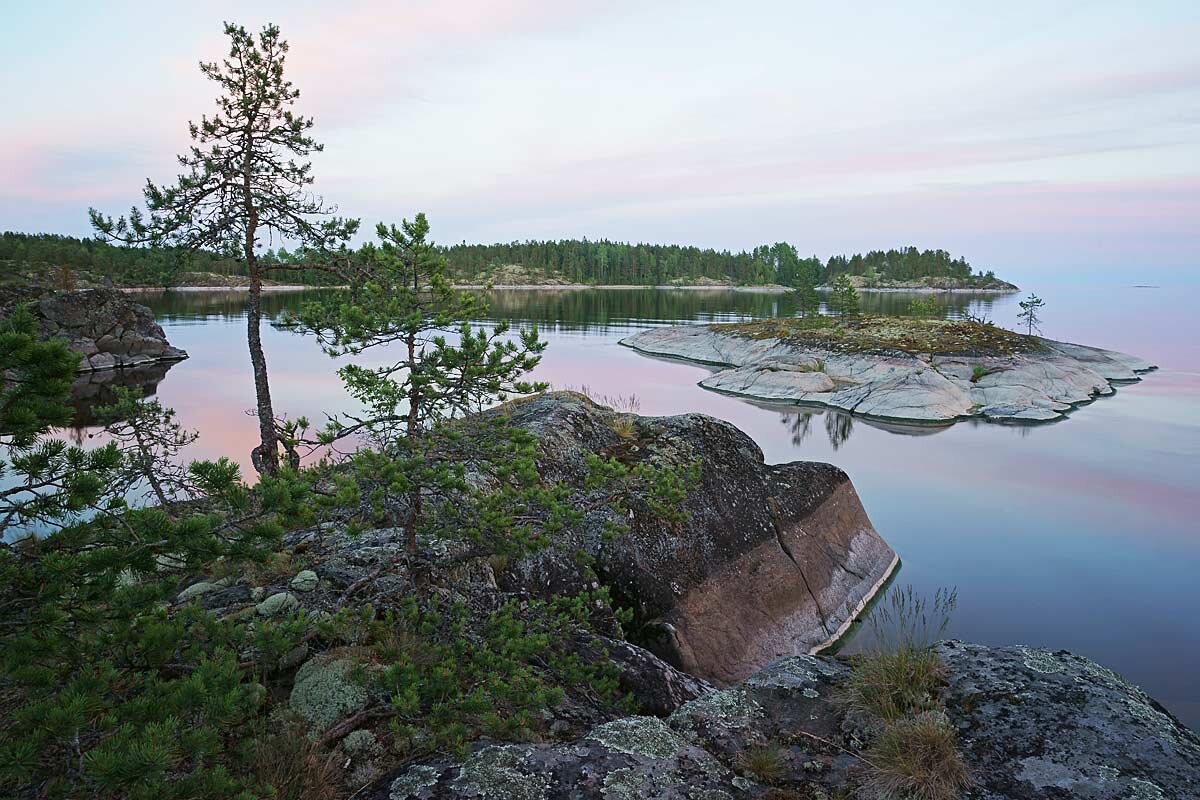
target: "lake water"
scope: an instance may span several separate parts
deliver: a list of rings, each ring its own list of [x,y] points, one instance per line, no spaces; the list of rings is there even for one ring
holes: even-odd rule
[[[850,475],[875,526],[903,559],[897,581],[930,596],[938,587],[958,587],[959,602],[948,635],[991,644],[1025,644],[1071,650],[1091,657],[1142,686],[1192,727],[1200,728],[1200,341],[1197,288],[1061,288],[1045,291],[1045,336],[1136,353],[1160,365],[1159,371],[1071,414],[1065,421],[1035,427],[963,422],[948,428],[885,427],[837,413],[751,403],[696,387],[706,367],[645,357],[617,344],[619,339],[649,326],[756,318],[793,313],[788,298],[764,293],[674,290],[507,291],[494,293],[491,317],[538,324],[550,345],[536,376],[560,388],[588,386],[597,394],[638,396],[643,415],[701,411],[730,421],[757,440],[769,462],[817,460],[834,462]],[[158,397],[201,435],[192,457],[233,456],[248,466],[248,452],[255,440],[254,396],[244,337],[243,295],[234,292],[176,293],[143,297],[154,309],[171,342],[191,353],[157,384]],[[313,342],[290,331],[263,328],[276,411],[321,422],[324,413],[348,408],[333,362]],[[1014,326],[1019,295],[956,296],[953,311],[971,308],[1006,326]],[[866,309],[900,314],[912,298],[898,293],[865,295]],[[298,294],[274,294],[265,299],[272,314],[301,301]]]

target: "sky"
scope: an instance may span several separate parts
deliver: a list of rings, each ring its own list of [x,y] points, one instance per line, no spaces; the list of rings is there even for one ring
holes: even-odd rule
[[[782,240],[818,257],[904,245],[944,249],[1016,281],[1196,282],[1200,261],[1200,2],[834,2],[509,0],[291,2],[73,3],[48,1],[6,7],[1,28],[0,229],[88,235],[87,207],[118,214],[140,200],[143,181],[170,182],[188,141],[187,122],[211,111],[216,90],[196,66],[225,54],[222,21],[279,25],[291,48],[286,68],[326,150],[313,160],[318,192],[365,226],[427,212],[438,242],[587,237],[742,249]]]

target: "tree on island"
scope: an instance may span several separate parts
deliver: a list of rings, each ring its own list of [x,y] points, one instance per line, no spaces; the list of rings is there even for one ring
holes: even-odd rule
[[[818,314],[820,306],[820,298],[812,281],[812,279],[805,273],[798,277],[794,285],[794,297],[798,314],[803,318],[813,317]]]
[[[833,291],[828,304],[840,318],[857,318],[860,313],[860,297],[848,275],[844,274],[838,276],[833,285]]]
[[[1027,328],[1027,335],[1032,337],[1034,331],[1041,332],[1040,325],[1041,319],[1037,311],[1045,306],[1045,301],[1032,292],[1027,299],[1019,302],[1019,305],[1022,310],[1018,315],[1019,323]]]
[[[148,180],[144,192],[147,213],[132,207],[128,217],[112,218],[90,209],[91,223],[101,236],[123,243],[213,251],[244,261],[250,282],[247,309],[247,339],[254,379],[261,440],[251,454],[258,472],[274,476],[279,468],[279,434],[260,334],[262,279],[267,271],[297,266],[262,263],[259,251],[264,236],[298,242],[310,253],[343,252],[345,241],[357,230],[358,221],[334,216],[336,210],[308,192],[313,180],[308,156],[323,149],[308,133],[314,121],[290,111],[299,93],[283,76],[288,45],[275,25],[266,26],[256,35],[228,22],[224,28],[231,44],[228,56],[220,63],[201,63],[202,74],[222,87],[216,115],[188,124],[193,145],[179,160],[185,171],[173,186],[160,186]]]

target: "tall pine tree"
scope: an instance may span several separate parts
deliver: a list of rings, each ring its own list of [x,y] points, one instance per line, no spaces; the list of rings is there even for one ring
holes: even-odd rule
[[[357,230],[358,221],[333,216],[336,211],[308,191],[313,179],[308,156],[323,149],[310,135],[313,119],[294,114],[291,109],[299,93],[283,75],[288,46],[276,25],[265,26],[256,36],[240,26],[227,23],[224,30],[230,41],[229,55],[219,63],[201,63],[201,72],[221,87],[216,113],[189,125],[193,146],[178,159],[185,171],[173,186],[160,186],[148,180],[144,192],[147,213],[132,207],[129,216],[114,219],[89,209],[92,225],[103,237],[131,244],[171,245],[184,248],[212,250],[244,260],[250,280],[247,310],[247,339],[255,385],[261,441],[252,453],[258,472],[275,475],[279,466],[278,434],[260,333],[262,273],[273,267],[260,262],[259,248],[265,236],[299,242],[310,252],[321,253],[337,249]]]

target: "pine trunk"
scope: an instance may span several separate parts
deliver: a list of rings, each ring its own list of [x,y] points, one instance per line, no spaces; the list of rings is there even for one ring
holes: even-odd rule
[[[250,281],[247,308],[247,340],[254,378],[260,434],[260,443],[252,452],[252,463],[259,473],[273,476],[278,473],[278,448],[274,414],[270,391],[266,361],[262,346],[260,332],[262,279],[254,249],[255,214],[252,214],[252,223],[247,229],[245,255]]]

